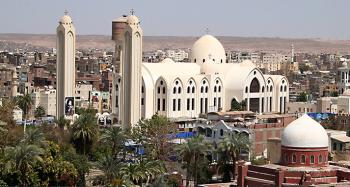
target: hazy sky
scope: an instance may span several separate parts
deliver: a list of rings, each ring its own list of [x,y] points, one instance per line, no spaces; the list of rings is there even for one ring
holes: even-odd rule
[[[140,19],[145,35],[169,35],[196,36],[204,34],[207,27],[212,35],[241,36],[287,37],[300,38],[326,38],[350,39],[350,0],[344,0],[126,0],[122,1],[118,0],[2,0],[0,4],[0,33],[54,33],[59,20],[66,8],[73,19],[78,34],[97,34],[110,35],[111,29],[111,21],[115,18],[129,13],[131,8],[135,9],[135,13]]]

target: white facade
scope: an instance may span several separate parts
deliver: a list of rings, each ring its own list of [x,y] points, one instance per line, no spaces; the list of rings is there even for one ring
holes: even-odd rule
[[[57,83],[57,113],[56,117],[59,117],[65,115],[65,97],[75,97],[75,72],[76,74],[75,65],[75,29],[72,20],[68,15],[64,15],[60,20],[57,29],[57,71],[56,75]]]
[[[342,64],[342,66],[338,68],[337,79],[338,89],[339,89],[338,93],[342,94],[347,90],[350,88],[350,69],[349,69],[346,61],[345,60]]]
[[[52,89],[45,89],[47,90],[41,89],[37,90],[31,94],[32,100],[33,98],[33,103],[34,109],[38,107],[38,106],[42,106],[45,110],[45,115],[55,116],[57,111],[56,110],[57,106],[56,105],[56,90],[51,88]]]
[[[172,60],[168,58],[159,63],[142,63],[136,59],[133,60],[134,67],[129,66],[129,56],[135,57],[134,53],[141,54],[138,39],[133,40],[134,45],[129,49],[127,44],[123,49],[124,61],[121,62],[121,67],[125,69],[122,73],[116,75],[114,83],[114,89],[116,101],[113,107],[117,117],[122,123],[132,110],[133,115],[133,122],[137,122],[140,118],[149,118],[156,113],[172,118],[187,117],[194,118],[206,113],[220,110],[227,111],[231,109],[231,103],[234,99],[239,102],[246,101],[246,109],[252,111],[260,113],[265,112],[285,112],[286,104],[289,100],[289,84],[286,77],[278,75],[265,75],[250,61],[244,61],[240,63],[226,63],[226,58],[225,51],[221,43],[214,37],[210,35],[204,35],[194,43],[191,51],[190,60],[191,63],[176,63]],[[141,80],[142,87],[130,80]],[[125,92],[131,88],[133,92],[139,91],[140,97],[135,93]],[[127,68],[136,68],[131,70],[124,72]],[[140,29],[138,23],[136,29]],[[140,62],[140,70],[138,65]],[[127,86],[123,86],[126,82]]]

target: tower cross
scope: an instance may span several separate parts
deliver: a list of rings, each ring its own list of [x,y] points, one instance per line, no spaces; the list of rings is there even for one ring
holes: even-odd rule
[[[134,9],[131,9],[130,13],[132,14],[130,15],[134,15],[135,12]]]
[[[209,28],[206,28],[205,32],[207,33],[205,34],[209,34],[210,31]]]
[[[64,13],[66,15],[68,15],[68,10],[65,10]]]

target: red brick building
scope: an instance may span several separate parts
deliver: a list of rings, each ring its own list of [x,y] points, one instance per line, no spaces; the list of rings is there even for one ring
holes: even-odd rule
[[[305,114],[301,117],[289,124],[282,132],[281,144],[280,148],[281,152],[279,163],[260,166],[246,165],[241,164],[238,167],[238,177],[237,182],[239,187],[246,187],[275,186],[279,187],[286,186],[307,186],[315,184],[330,184],[346,182],[350,180],[350,169],[344,168],[338,166],[328,165],[328,136],[324,128],[318,123]]]

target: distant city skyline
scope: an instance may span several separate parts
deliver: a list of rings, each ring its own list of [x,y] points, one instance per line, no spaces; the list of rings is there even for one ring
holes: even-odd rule
[[[101,1],[71,0],[50,1],[44,0],[27,1],[13,0],[2,2],[0,14],[1,20],[0,33],[54,34],[59,19],[67,9],[72,18],[78,35],[111,35],[111,21],[124,14],[130,14],[130,10],[134,9],[136,15],[140,18],[145,36],[200,36],[206,33],[208,28],[210,34],[218,36],[270,37],[293,38],[350,39],[350,28],[348,12],[350,1],[344,0],[333,1],[329,0],[290,0],[286,1],[274,0],[241,0],[229,1],[195,0],[185,1],[187,0],[165,1],[160,0],[144,1],[130,0],[126,1],[106,0]]]

